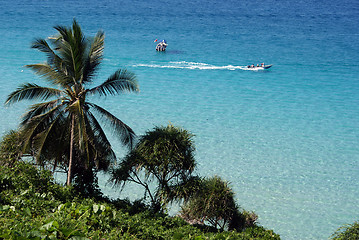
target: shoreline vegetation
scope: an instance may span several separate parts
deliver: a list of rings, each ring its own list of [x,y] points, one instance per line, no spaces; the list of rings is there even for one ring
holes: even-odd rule
[[[140,201],[131,202],[127,200],[111,200],[102,196],[89,198],[85,197],[72,186],[61,186],[55,183],[51,172],[47,170],[41,170],[29,163],[18,161],[12,167],[0,166],[0,189],[1,193],[0,202],[0,239],[134,239],[195,239],[199,240],[210,239],[281,239],[271,230],[267,230],[260,226],[255,226],[247,228],[240,232],[235,231],[222,231],[206,225],[191,225],[179,216],[171,217],[164,213],[154,211],[147,205]]]
[[[102,107],[87,101],[87,95],[107,96],[140,91],[135,74],[123,69],[119,69],[100,85],[92,88],[87,87],[93,80],[103,58],[104,40],[104,33],[100,31],[92,38],[85,37],[78,23],[74,19],[71,27],[55,26],[58,35],[45,39],[36,39],[31,47],[46,54],[47,62],[26,66],[54,87],[44,87],[31,83],[25,83],[9,94],[5,104],[9,105],[24,100],[41,100],[42,102],[32,105],[23,117],[18,130],[12,130],[1,139],[0,147],[0,239],[197,239],[280,239],[279,235],[258,225],[256,213],[241,209],[235,199],[235,195],[229,183],[217,176],[205,177],[193,175],[197,164],[194,155],[195,148],[192,135],[189,131],[172,125],[156,127],[138,137],[130,127]],[[121,189],[130,181],[143,187],[143,198],[133,202],[125,199],[110,199],[103,195],[98,185],[97,174],[100,170],[109,174],[111,184]],[[128,147],[128,154],[122,159],[118,160],[97,117],[108,122],[115,134],[123,145]],[[169,203],[181,203],[181,210],[178,216],[171,217],[166,213]],[[68,174],[65,187],[54,182],[53,175],[57,170]],[[344,231],[339,230],[334,237],[338,239],[350,229],[356,231],[357,227],[356,223]]]

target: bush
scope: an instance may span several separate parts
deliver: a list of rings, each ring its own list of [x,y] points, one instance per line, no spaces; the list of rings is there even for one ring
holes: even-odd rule
[[[59,202],[64,202],[72,200],[77,195],[72,187],[63,187],[55,184],[51,172],[47,170],[40,170],[29,163],[21,162],[16,162],[12,168],[8,167],[0,166],[0,182],[1,204],[11,204],[17,208],[21,208],[25,206],[34,208],[37,212],[37,207],[46,211],[51,209],[56,206]]]
[[[16,161],[20,159],[22,150],[22,142],[20,136],[20,131],[11,130],[6,134],[4,135],[0,143],[0,165],[7,166],[13,166]]]
[[[353,222],[355,223],[344,226],[340,228],[332,235],[332,239],[335,240],[358,240],[359,238],[359,222]]]
[[[234,192],[230,187],[228,182],[224,181],[216,175],[215,177],[203,179],[201,184],[197,191],[182,208],[181,215],[185,220],[193,224],[203,224],[208,223],[215,228],[222,230],[226,229],[231,230],[235,229],[237,230],[241,230],[247,227],[255,226],[255,221],[257,220],[257,216],[255,213],[246,211],[240,212],[238,207],[234,199]]]

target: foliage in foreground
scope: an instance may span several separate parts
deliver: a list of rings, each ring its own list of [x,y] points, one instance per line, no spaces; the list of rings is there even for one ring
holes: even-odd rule
[[[197,228],[188,224],[182,219],[178,217],[170,217],[163,214],[155,214],[147,210],[136,211],[137,208],[125,201],[97,201],[79,197],[72,187],[64,187],[54,184],[50,171],[39,171],[31,165],[23,163],[18,163],[12,168],[0,166],[0,239],[194,239],[198,240],[211,239],[279,239],[279,236],[270,231],[258,226],[253,227],[239,233],[235,231],[227,232],[218,232],[206,227]]]
[[[231,230],[235,229],[240,231],[246,228],[255,226],[255,221],[257,220],[257,216],[255,213],[246,211],[240,212],[239,207],[236,203],[234,197],[234,193],[228,182],[224,181],[218,175],[210,178],[205,178],[201,180],[200,187],[195,194],[191,196],[184,206],[182,206],[181,215],[183,218],[190,222],[195,222],[201,224],[208,223],[215,228],[222,230],[227,229]]]
[[[344,226],[340,228],[333,234],[332,239],[335,240],[355,240],[359,239],[359,222],[355,222],[355,223]]]

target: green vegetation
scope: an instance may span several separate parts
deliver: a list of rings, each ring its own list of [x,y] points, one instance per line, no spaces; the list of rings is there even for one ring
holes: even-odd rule
[[[344,226],[340,228],[333,234],[332,239],[335,240],[355,240],[359,239],[359,222],[353,222],[355,223]]]
[[[12,130],[8,132],[8,133],[4,135],[1,142],[0,143],[0,165],[9,166],[11,167],[18,160],[19,160],[22,154],[21,139],[20,133],[18,131]]]
[[[32,105],[22,119],[20,133],[22,137],[23,152],[34,154],[39,165],[52,165],[54,169],[59,167],[67,172],[67,185],[71,185],[73,179],[79,173],[86,171],[91,175],[92,169],[101,170],[107,170],[110,165],[116,162],[116,156],[100,124],[94,114],[97,114],[109,122],[116,136],[118,136],[122,143],[131,147],[135,136],[133,130],[119,119],[103,108],[86,100],[89,95],[96,95],[103,96],[120,94],[126,91],[139,91],[135,75],[125,70],[118,70],[99,86],[86,88],[91,83],[98,70],[103,57],[104,43],[104,33],[100,31],[91,39],[85,37],[79,25],[74,20],[71,28],[60,26],[53,27],[58,31],[58,35],[47,39],[38,39],[32,44],[32,48],[36,49],[46,54],[48,62],[26,66],[55,87],[44,87],[31,83],[26,83],[20,86],[8,96],[6,104],[11,104],[23,100],[50,100],[45,102]]]
[[[132,204],[122,200],[111,201],[105,198],[98,200],[83,198],[71,187],[63,187],[53,183],[50,171],[40,171],[27,163],[19,162],[11,168],[0,165],[0,239],[111,239],[194,239],[198,240],[213,239],[279,239],[278,235],[259,226],[250,227],[241,232],[231,231],[222,232],[206,227],[194,227],[185,222],[182,218],[165,216],[165,214],[156,214],[146,208],[143,204],[137,203]]]
[[[186,204],[182,207],[181,214],[183,218],[190,222],[202,224],[206,222],[210,223],[215,228],[222,230],[226,229],[231,230],[235,229],[240,231],[246,228],[255,226],[255,222],[257,218],[256,214],[247,212],[247,211],[240,212],[238,207],[234,199],[234,192],[229,186],[229,182],[223,181],[220,177],[217,176],[203,179],[200,184],[200,188],[190,197]]]
[[[182,186],[188,185],[193,179],[192,174],[196,165],[194,157],[194,147],[191,134],[186,130],[170,125],[163,127],[156,127],[152,130],[141,136],[136,146],[125,158],[116,169],[112,171],[112,180],[115,184],[124,186],[129,181],[136,183],[144,187],[145,191],[145,195],[149,195],[153,209],[156,211],[164,210],[167,203],[176,199],[180,196],[185,198],[185,191],[178,192]],[[151,190],[149,182],[156,184],[155,190]]]

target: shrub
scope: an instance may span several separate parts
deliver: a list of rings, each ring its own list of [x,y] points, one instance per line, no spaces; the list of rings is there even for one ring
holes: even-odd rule
[[[237,230],[241,230],[247,227],[255,226],[255,221],[257,220],[257,216],[255,213],[246,211],[240,212],[238,207],[234,199],[234,192],[230,187],[228,182],[224,181],[218,176],[213,176],[215,177],[203,179],[201,185],[196,193],[182,206],[181,215],[185,220],[193,224],[203,224],[207,222],[212,226],[221,230],[227,229],[230,230],[236,229]]]
[[[6,134],[4,135],[0,143],[0,165],[9,166],[13,166],[16,161],[20,159],[22,150],[22,142],[20,136],[20,131],[11,130]]]
[[[332,235],[332,239],[335,240],[358,240],[359,238],[359,222],[353,222],[355,223],[344,226],[340,228]]]

